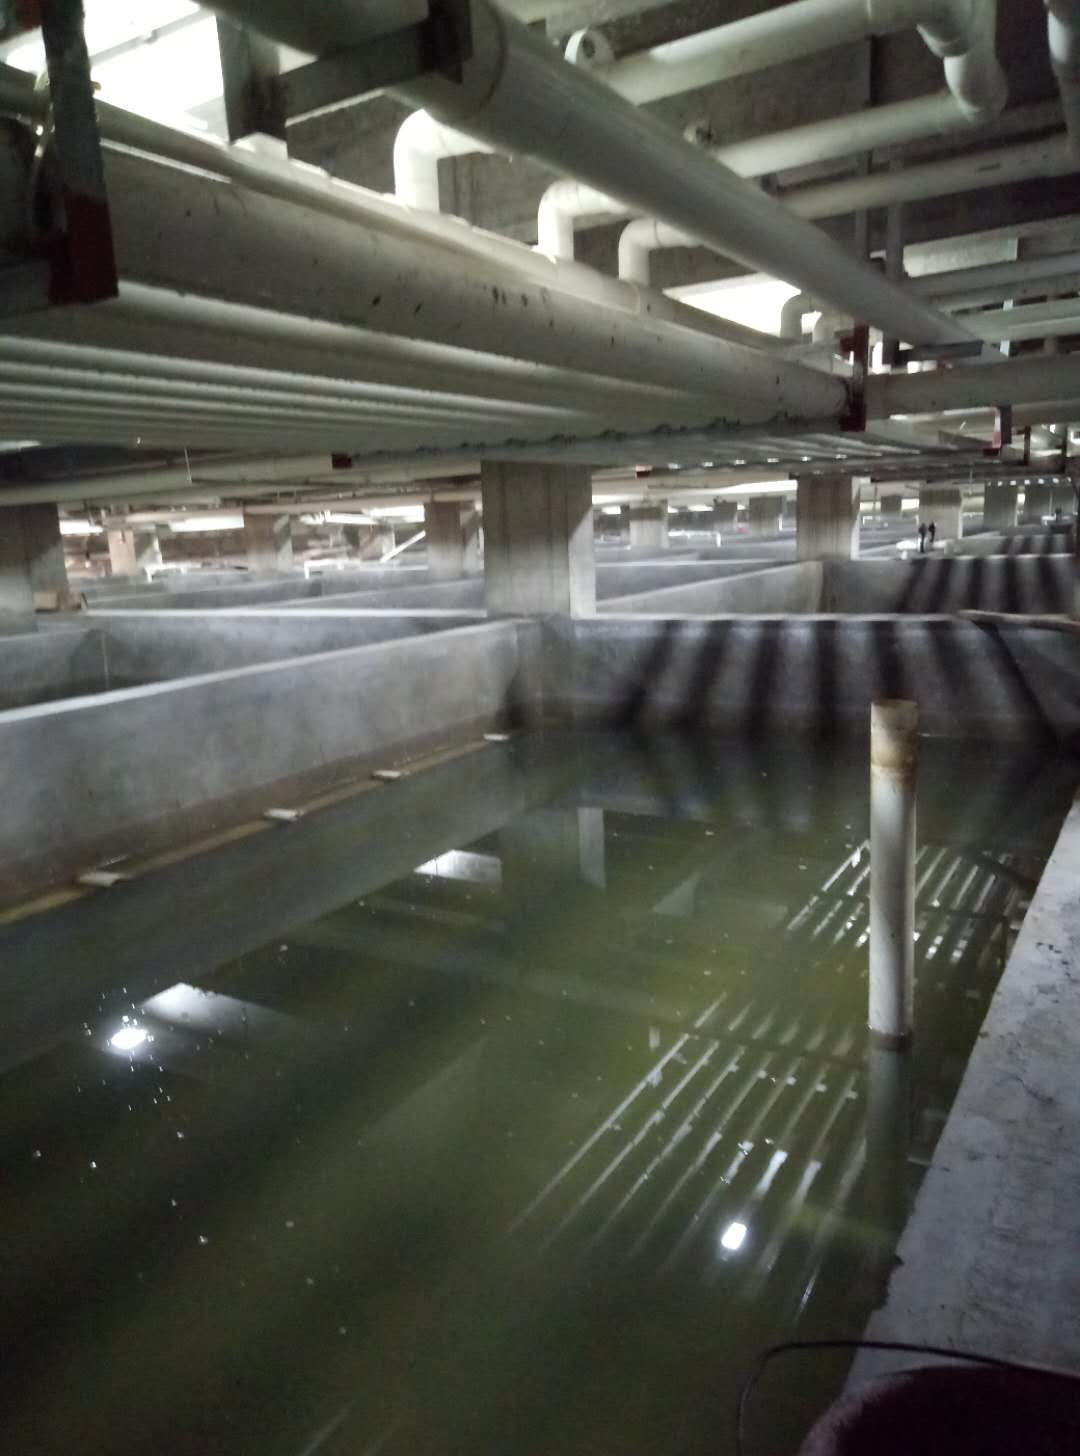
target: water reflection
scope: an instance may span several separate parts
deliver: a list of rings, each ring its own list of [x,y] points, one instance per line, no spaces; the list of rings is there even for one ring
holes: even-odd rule
[[[242,844],[0,933],[13,987],[11,1026],[33,1027],[33,1038],[6,1037],[0,1120],[5,1446],[14,1452],[353,1453],[717,1452],[730,1449],[732,1396],[757,1348],[781,1337],[858,1332],[888,1279],[896,1239],[1068,797],[1070,766],[927,744],[919,808],[917,1040],[908,1056],[869,1048],[864,1030],[867,906],[865,767],[858,753],[768,752],[720,741],[523,739],[304,820],[285,835]],[[838,1373],[826,1365],[771,1399],[754,1451],[791,1451]]]

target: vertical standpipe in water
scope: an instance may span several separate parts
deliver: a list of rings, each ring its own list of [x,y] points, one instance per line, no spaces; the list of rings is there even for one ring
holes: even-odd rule
[[[911,1036],[913,1015],[916,794],[919,746],[917,704],[904,700],[882,700],[871,705],[870,900],[869,1026],[874,1039],[883,1046],[902,1046]]]

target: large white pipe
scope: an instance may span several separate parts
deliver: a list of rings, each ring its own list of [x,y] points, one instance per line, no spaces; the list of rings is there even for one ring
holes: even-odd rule
[[[968,335],[942,313],[917,302],[816,229],[798,225],[781,206],[671,133],[659,120],[636,109],[579,68],[567,65],[526,29],[496,10],[489,0],[473,0],[473,54],[460,83],[434,75],[399,90],[398,94],[430,111],[442,123],[456,125],[498,149],[530,155],[625,199],[632,207],[668,218],[674,226],[694,227],[705,242],[760,270],[789,279],[894,335],[915,343],[967,343]],[[303,12],[285,0],[262,0],[258,24],[272,37],[294,36]],[[348,19],[343,17],[336,29],[338,46],[349,44]],[[230,14],[235,0],[216,0],[214,8]],[[327,20],[320,12],[320,35],[325,37]],[[313,33],[308,49],[320,47]]]
[[[822,218],[993,187],[1031,179],[1067,175],[1079,167],[1063,134],[1040,141],[919,165],[795,189],[783,195],[782,205],[791,213],[804,218]],[[640,285],[647,284],[651,270],[648,254],[659,249],[701,245],[700,230],[678,227],[650,218],[640,218],[628,224],[621,235],[619,249],[619,275]],[[861,316],[848,304],[844,310],[850,316]],[[804,290],[826,302],[820,291]],[[776,274],[795,283],[794,275]]]
[[[1063,276],[1068,277],[1080,272],[1080,252],[1073,251],[1055,255],[941,271],[919,275],[909,281],[909,286],[923,297],[956,299],[971,294],[988,294],[993,290],[1000,296],[1012,296],[1009,290],[1031,283],[1040,283]]]
[[[708,154],[743,178],[759,177],[781,170],[819,163],[849,155],[968,128],[970,123],[960,104],[947,91],[874,108],[854,115],[838,117],[710,149]],[[563,178],[545,189],[538,210],[538,249],[551,256],[570,259],[574,254],[574,232],[585,219],[626,216],[625,206],[607,194]]]
[[[272,305],[298,315],[349,324],[385,334],[611,376],[644,385],[655,384],[718,400],[717,413],[736,418],[748,402],[758,419],[785,415],[821,418],[844,412],[844,386],[823,374],[692,329],[598,305],[584,309],[577,298],[522,277],[511,284],[492,277],[480,263],[418,240],[389,239],[375,230],[284,204],[130,154],[107,153],[106,168],[117,253],[123,275],[180,292],[192,290],[249,306]],[[970,337],[950,322],[949,334]]]
[[[867,414],[870,420],[1011,403],[1015,405],[1037,404],[1069,398],[1080,398],[1080,353],[1051,356],[1040,355],[1005,361],[992,370],[979,365],[961,365],[916,373],[868,376],[866,391]]]
[[[979,311],[962,315],[964,322],[983,339],[993,341],[1008,339],[1020,341],[1080,333],[1080,296],[1009,308]]]
[[[582,69],[563,62],[529,32],[494,9],[488,0],[476,0],[474,11],[474,56],[463,85],[432,77],[403,90],[408,97],[424,103],[439,121],[457,125],[499,149],[530,155],[623,199],[630,206],[662,217],[753,268],[787,279],[913,344],[963,342],[963,331],[935,310],[917,302],[816,229],[798,224],[779,204],[671,132],[659,119],[632,106]]]
[[[298,204],[347,221],[355,221],[405,239],[419,238],[446,248],[456,255],[467,254],[508,282],[526,272],[538,282],[587,300],[606,303],[645,317],[662,318],[757,347],[774,346],[770,336],[701,314],[656,291],[629,288],[589,267],[551,260],[522,243],[468,225],[462,219],[404,205],[401,201],[352,184],[305,163],[250,150],[242,143],[230,147],[208,136],[194,135],[99,101],[98,122],[106,145],[129,148],[229,179],[262,194]],[[30,118],[40,119],[47,97],[35,89],[30,75],[0,64],[0,106]]]
[[[914,973],[916,794],[918,755],[918,709],[914,701],[882,700],[871,705],[869,1028],[880,1044],[898,1046],[910,1039],[913,1021]]]
[[[1047,34],[1051,65],[1057,82],[1071,148],[1080,156],[1080,0],[1047,0]]]
[[[147,370],[160,371],[165,360],[211,371],[207,378],[233,378],[231,370],[254,371],[271,378],[347,381],[363,387],[439,395],[451,379],[458,395],[606,409],[663,413],[695,400],[684,393],[446,346],[376,334],[372,331],[124,282],[118,299],[89,308],[70,308],[29,315],[8,325],[13,333],[132,356]]]
[[[1005,107],[1008,85],[995,53],[996,0],[959,0],[954,4],[887,5],[870,0],[801,0],[593,69],[618,94],[638,105],[716,82],[783,60],[829,48],[836,33],[850,39],[928,22],[922,37],[943,62],[948,90],[943,96],[924,97],[719,149],[712,154],[742,176],[760,176],[768,172],[948,133],[993,120]],[[462,133],[442,128],[422,112],[405,123],[395,154],[395,189],[404,199],[438,206],[437,159],[476,149]],[[557,237],[564,249],[555,256],[572,257],[573,217],[608,211],[591,196],[578,197],[572,185],[556,183],[544,198],[538,223],[541,248],[548,252]]]

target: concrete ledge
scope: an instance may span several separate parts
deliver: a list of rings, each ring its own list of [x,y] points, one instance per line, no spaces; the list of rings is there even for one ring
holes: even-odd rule
[[[275,609],[254,612],[250,609],[209,612],[175,611],[91,613],[88,618],[102,626],[109,688],[118,688],[228,670],[426,634],[449,627],[469,624],[456,613],[437,618],[388,612],[376,614],[332,613],[319,609],[294,614]]]
[[[902,1239],[884,1307],[870,1320],[869,1338],[919,1341],[1074,1370],[1080,1362],[1080,1078],[1080,820],[1080,798],[1067,817],[999,985]],[[857,1362],[853,1378],[859,1383],[889,1367],[880,1357],[865,1355]]]
[[[875,613],[931,615],[973,610],[1032,614],[1072,613],[1075,603],[1077,567],[1070,555],[1013,555],[917,556],[908,561],[886,560],[833,561],[826,563],[822,608],[831,613]]]
[[[0,653],[0,712],[69,697],[103,692],[108,685],[103,633],[99,629],[66,627],[44,632],[32,632],[4,640]]]
[[[823,575],[822,562],[768,565],[761,569],[761,563],[729,564],[729,574],[694,583],[651,590],[606,600],[599,609],[603,613],[675,613],[684,616],[744,613],[755,615],[779,613],[811,613],[820,610]]]
[[[397,760],[528,711],[526,652],[519,648],[519,635],[528,642],[532,629],[507,621],[215,674],[0,714],[0,758],[5,766],[5,806],[0,821],[0,898],[18,898],[117,854],[139,852],[187,834],[208,832],[292,792],[312,792],[339,774],[344,761]]]
[[[876,696],[913,697],[920,703],[922,730],[932,735],[1076,746],[1080,743],[1080,660],[1073,637],[1032,627],[986,625],[950,618],[808,616],[680,618],[612,616],[570,621],[554,620],[544,625],[547,706],[577,722],[652,727],[702,727],[723,732],[801,732],[824,736],[867,732],[869,703]]]

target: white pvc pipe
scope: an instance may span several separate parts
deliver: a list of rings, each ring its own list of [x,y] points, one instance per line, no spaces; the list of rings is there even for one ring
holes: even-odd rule
[[[702,241],[769,273],[785,276],[899,337],[906,331],[924,343],[964,341],[963,331],[939,312],[916,305],[900,290],[816,230],[793,227],[779,206],[672,135],[662,123],[635,110],[581,70],[562,62],[528,31],[494,9],[489,0],[476,0],[473,19],[474,54],[460,83],[430,76],[397,93],[431,112],[441,123],[458,126],[500,150],[536,156],[558,169],[577,174],[594,186],[621,194],[632,208],[664,214],[676,226],[698,226]],[[266,33],[293,44],[310,6],[300,11],[286,0],[261,0],[257,22]],[[317,40],[313,31],[306,49],[349,45],[349,18],[320,12]],[[236,0],[218,1],[215,9],[232,14]]]
[[[1053,357],[1039,355],[1002,362],[992,370],[979,365],[955,365],[950,368],[908,374],[872,375],[867,380],[866,399],[868,418],[876,419],[996,405],[1006,402],[1032,405],[1069,398],[1080,398],[1080,354],[1065,354]]]
[[[693,329],[599,305],[583,309],[575,296],[539,285],[531,276],[495,280],[478,259],[455,257],[423,240],[388,239],[375,229],[270,203],[269,199],[119,151],[105,157],[118,260],[124,274],[182,292],[193,290],[257,308],[271,298],[286,312],[350,324],[382,334],[617,377],[644,386],[653,384],[726,401],[717,412],[737,419],[741,405],[753,401],[756,420],[780,414],[820,418],[844,412],[844,385],[817,372]],[[845,279],[851,266],[844,249],[837,249]],[[950,321],[949,337],[970,337]],[[673,139],[662,129],[665,147]]]
[[[1080,0],[1047,0],[1047,34],[1051,65],[1057,82],[1071,148],[1075,154],[1080,155]]]
[[[914,968],[916,799],[918,755],[918,707],[913,701],[883,700],[871,705],[869,1024],[872,1035],[881,1044],[897,1046],[910,1039],[913,1022]]]
[[[1072,297],[1016,307],[973,312],[961,316],[966,324],[982,338],[988,341],[1005,340],[1026,340],[1080,333],[1080,297]]]
[[[773,276],[784,277],[866,321],[914,343],[963,342],[963,331],[935,310],[927,309],[815,228],[799,226],[780,205],[678,137],[658,119],[615,96],[583,69],[566,64],[529,32],[495,10],[487,0],[476,0],[474,11],[474,55],[467,83],[459,86],[442,78],[426,78],[400,93],[424,105],[441,121],[457,125],[499,149],[531,155],[623,199],[628,206],[664,217],[674,226],[692,229],[697,239]]]
[[[393,154],[396,198],[407,205],[437,213],[440,209],[438,163],[439,159],[492,150],[488,146],[480,145],[471,137],[450,127],[442,125],[424,111],[411,114],[397,131]]]
[[[1037,178],[1050,178],[1072,173],[1077,165],[1064,134],[1041,141],[920,165],[796,189],[784,194],[782,204],[789,212],[803,218],[821,218],[943,196]],[[652,273],[647,255],[657,249],[698,245],[703,241],[698,230],[679,228],[645,217],[629,223],[619,239],[619,274],[644,286]],[[794,275],[776,274],[796,283]],[[852,317],[859,311],[847,308]]]
[[[708,154],[741,177],[754,178],[781,170],[819,163],[848,155],[967,129],[970,123],[965,111],[948,91],[873,108],[856,115],[838,117],[710,149]],[[552,256],[569,259],[574,257],[574,232],[587,219],[626,216],[626,208],[617,199],[565,178],[550,185],[542,196],[538,211],[538,249]]]
[[[1009,290],[1031,283],[1039,283],[1062,276],[1069,276],[1080,272],[1080,253],[1074,251],[1056,255],[948,270],[919,275],[909,281],[909,286],[924,297],[953,299],[972,294],[982,294],[994,290],[999,297],[1010,296]]]

